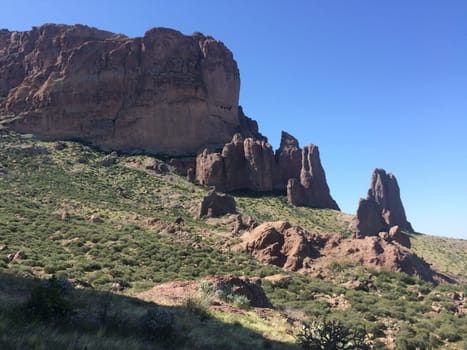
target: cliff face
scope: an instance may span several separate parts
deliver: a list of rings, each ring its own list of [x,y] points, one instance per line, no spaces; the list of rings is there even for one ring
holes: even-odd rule
[[[198,156],[185,162],[175,161],[181,174],[190,172],[202,185],[215,186],[218,191],[250,190],[264,192],[290,189],[288,196],[289,204],[339,209],[329,193],[317,146],[311,145],[300,150],[297,139],[283,131],[281,145],[275,154],[266,139],[258,131],[257,122],[245,116],[238,104],[240,84],[239,72],[232,54],[221,42],[198,33],[188,36],[174,30],[163,28],[151,29],[141,38],[132,38],[80,25],[75,26],[48,24],[25,32],[0,31],[0,110],[16,118],[9,119],[9,127],[19,132],[30,133],[45,139],[72,139],[87,142],[102,149],[181,156]],[[292,186],[288,186],[289,179],[293,179]]]
[[[237,133],[230,142],[225,144],[221,151],[206,148],[198,154],[196,161],[196,174],[198,182],[203,185],[212,186],[221,191],[249,190],[259,192],[270,192],[274,190],[287,192],[288,203],[297,206],[307,206],[317,208],[326,208],[339,210],[338,205],[331,196],[327,183],[324,170],[321,164],[318,147],[314,145],[309,145],[301,149],[297,140],[286,132],[282,132],[281,146],[274,154],[271,145],[263,139],[243,138]]]
[[[240,83],[239,72],[231,52],[220,42],[197,33],[188,37],[175,30],[160,28],[151,29],[142,37],[133,39],[81,25],[72,26],[48,24],[25,32],[0,31],[0,94],[5,112],[19,116],[10,126],[16,131],[31,133],[43,138],[54,139],[78,139],[105,149],[128,151],[134,150],[172,155],[193,154],[201,147],[210,144],[223,144],[229,141],[236,132],[255,137],[259,136],[256,123],[245,117],[238,105]]]

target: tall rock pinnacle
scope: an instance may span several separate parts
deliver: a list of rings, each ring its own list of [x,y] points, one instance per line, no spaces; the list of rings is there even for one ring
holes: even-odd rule
[[[397,226],[403,230],[413,232],[412,226],[407,220],[404,208],[400,196],[400,190],[396,178],[392,173],[388,173],[383,169],[374,169],[371,179],[370,187],[366,199],[360,199],[357,211],[357,215],[355,235],[357,238],[372,235],[376,235],[381,231],[388,231],[390,227]]]

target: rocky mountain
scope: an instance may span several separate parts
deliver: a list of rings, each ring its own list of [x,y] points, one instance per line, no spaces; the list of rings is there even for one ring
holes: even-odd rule
[[[12,129],[26,133],[32,133],[47,139],[77,139],[105,149],[159,153],[171,155],[194,154],[200,147],[210,144],[223,144],[231,139],[233,134],[239,132],[246,136],[259,137],[256,123],[246,117],[238,105],[240,82],[239,72],[232,54],[221,42],[196,32],[189,37],[171,29],[155,28],[147,31],[143,37],[132,38],[80,25],[69,26],[65,25],[47,24],[25,32],[0,31],[0,94],[5,112],[18,117],[11,124]]]
[[[357,211],[355,237],[359,238],[367,236],[376,235],[380,232],[389,232],[391,227],[397,226],[401,229],[410,232],[414,231],[411,225],[407,220],[405,212],[400,195],[400,190],[396,178],[392,173],[388,173],[383,169],[374,169],[372,176],[369,190],[366,199],[360,199]]]
[[[160,154],[178,157],[171,162],[182,173],[204,185],[213,186],[220,191],[249,190],[261,192],[287,191],[289,204],[336,209],[340,209],[330,195],[316,145],[311,145],[301,149],[295,137],[283,132],[280,148],[274,153],[266,138],[259,133],[257,123],[245,115],[238,104],[240,83],[239,70],[231,52],[220,42],[196,32],[189,37],[177,31],[164,28],[153,28],[140,38],[131,38],[80,25],[74,26],[47,24],[27,32],[0,31],[0,95],[2,108],[10,118],[6,121],[11,129],[25,133],[31,133],[43,139],[70,139],[83,141],[106,150]]]

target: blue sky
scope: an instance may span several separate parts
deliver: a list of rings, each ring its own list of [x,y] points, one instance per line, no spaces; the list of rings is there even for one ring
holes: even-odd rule
[[[162,26],[177,29],[186,34],[200,31],[224,42],[233,52],[241,73],[241,104],[247,114],[259,122],[261,132],[267,136],[274,147],[278,147],[281,130],[285,130],[297,137],[302,145],[310,143],[318,144],[332,194],[344,212],[355,213],[358,198],[366,195],[373,167],[382,167],[396,175],[408,218],[418,232],[467,239],[467,0],[379,0],[326,0],[264,1],[260,0],[212,1],[94,1],[15,0],[3,3],[0,15],[0,28],[23,30],[46,23],[86,24],[130,36],[140,36],[151,27]]]

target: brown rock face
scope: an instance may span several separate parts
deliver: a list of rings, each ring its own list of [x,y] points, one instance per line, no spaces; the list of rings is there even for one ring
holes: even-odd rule
[[[295,178],[299,178],[302,165],[302,151],[299,146],[298,140],[291,135],[282,130],[281,138],[281,142],[280,146],[275,155],[277,163],[277,175],[276,182],[281,186],[286,186],[289,179]]]
[[[428,263],[416,255],[413,251],[396,240],[398,230],[396,227],[389,233],[380,236],[364,237],[362,239],[344,238],[337,235],[311,233],[297,226],[293,226],[286,222],[267,222],[246,233],[242,236],[243,240],[242,249],[250,253],[263,263],[279,266],[286,270],[308,272],[329,266],[332,262],[344,262],[356,265],[366,265],[373,266],[378,269],[383,269],[410,274],[427,281],[445,280],[449,279],[433,270]]]
[[[200,147],[210,144],[223,144],[231,139],[233,133],[240,132],[247,136],[258,136],[256,123],[245,116],[238,106],[240,80],[237,66],[230,51],[221,42],[198,33],[186,36],[175,30],[160,28],[151,29],[142,37],[133,39],[81,25],[72,26],[47,24],[27,32],[0,31],[0,97],[4,98],[5,113],[19,116],[10,125],[15,131],[32,133],[46,139],[78,139],[106,149],[126,151],[141,151],[174,155],[195,154]]]
[[[221,152],[206,148],[197,156],[196,165],[197,180],[201,185],[213,186],[220,191],[249,190],[264,192],[272,191],[273,187],[273,181],[272,176],[275,166],[275,162],[271,146],[264,139],[242,138],[239,134],[235,134],[231,142],[225,144]]]
[[[413,228],[407,220],[402,202],[400,196],[400,190],[395,177],[392,173],[386,174],[385,169],[375,169],[372,175],[370,187],[366,199],[360,199],[357,211],[354,236],[358,238],[377,235],[382,231],[388,232],[390,228],[397,225],[398,229],[413,232]],[[396,235],[401,243],[407,246],[408,239],[404,238],[403,232]]]
[[[211,191],[208,195],[204,197],[200,205],[198,217],[218,217],[227,214],[232,214],[236,213],[236,205],[235,201],[233,197],[229,195],[221,193],[216,193],[215,191]]]
[[[381,209],[375,201],[368,199],[363,199],[361,198],[358,205],[357,214],[356,231],[354,235],[355,238],[362,238],[372,233],[372,235],[377,235],[380,231],[384,231],[387,227],[381,215]]]
[[[339,210],[337,203],[331,198],[324,171],[321,165],[318,148],[312,144],[300,150],[297,139],[283,131],[281,145],[274,156],[271,145],[264,139],[244,138],[238,134],[234,135],[232,141],[224,145],[221,151],[207,147],[198,154],[196,161],[196,173],[198,182],[203,185],[213,186],[219,191],[250,190],[260,192],[269,192],[273,190],[287,190],[289,203],[298,206],[308,206],[318,208],[327,208]]]
[[[287,195],[289,204],[300,206],[308,206],[318,208],[326,208],[340,210],[337,204],[331,196],[329,188],[326,181],[325,173],[320,161],[318,146],[313,145],[309,145],[303,148],[301,160],[302,164],[300,174],[300,180],[294,179],[289,180],[287,187]]]
[[[293,227],[287,222],[267,222],[257,227],[245,236],[244,247],[246,251],[250,252],[259,260],[264,263],[276,265],[290,271],[296,271],[302,268],[304,263],[304,258],[317,257],[319,253],[312,243],[314,243],[304,230],[298,227]]]

